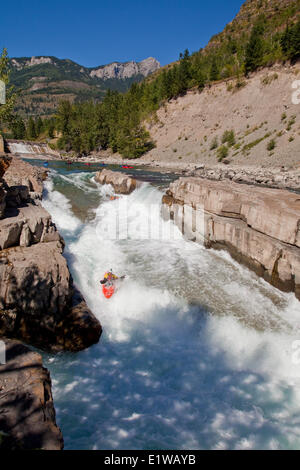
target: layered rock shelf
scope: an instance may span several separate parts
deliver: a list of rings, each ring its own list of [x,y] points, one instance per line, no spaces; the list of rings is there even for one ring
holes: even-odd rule
[[[233,257],[253,270],[274,286],[286,292],[293,291],[300,300],[300,196],[288,191],[245,185],[227,181],[214,181],[193,177],[183,177],[171,184],[169,189],[163,198],[163,217],[173,219],[176,224],[189,239],[202,241],[207,248],[225,249],[230,252]]]
[[[129,194],[135,190],[138,187],[139,183],[137,180],[123,173],[104,169],[104,170],[96,173],[95,178],[96,181],[101,184],[111,184],[113,187],[116,193],[123,194]]]
[[[61,350],[78,351],[98,342],[101,334],[101,326],[75,288],[66,260],[63,256],[64,242],[52,221],[50,215],[41,205],[39,200],[42,195],[42,183],[45,176],[45,172],[13,157],[9,168],[6,169],[2,183],[5,189],[4,210],[0,224],[0,335],[19,339],[42,349],[55,352]]]

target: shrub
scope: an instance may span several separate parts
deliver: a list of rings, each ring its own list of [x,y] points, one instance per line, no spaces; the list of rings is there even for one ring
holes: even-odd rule
[[[244,80],[238,80],[235,85],[235,87],[237,90],[242,88],[246,86],[246,81]]]
[[[264,85],[268,85],[272,83],[272,81],[278,79],[278,75],[279,74],[275,73],[271,75],[266,75],[261,81],[262,84]]]
[[[229,150],[229,148],[225,145],[223,145],[219,147],[217,151],[217,157],[219,161],[221,161],[228,156]]]
[[[276,143],[274,139],[270,139],[272,140],[267,144],[267,149],[268,151],[272,151],[276,146]]]
[[[235,135],[234,130],[229,130],[231,131],[225,131],[222,137],[222,142],[223,144],[228,143],[228,146],[232,146],[234,145],[236,141],[235,140]]]
[[[287,129],[288,131],[291,130],[292,126],[294,125],[296,120],[296,116],[294,114],[290,119],[288,123]]]
[[[218,139],[219,138],[215,137],[214,138],[212,141],[210,148],[210,150],[213,150],[217,148],[218,146]]]

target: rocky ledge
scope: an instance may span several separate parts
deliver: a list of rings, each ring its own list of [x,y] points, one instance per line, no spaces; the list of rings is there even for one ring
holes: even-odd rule
[[[139,183],[137,180],[123,173],[104,169],[101,171],[96,173],[95,178],[96,181],[101,184],[111,184],[113,187],[116,193],[123,194],[129,194],[135,190],[138,187]]]
[[[98,342],[101,334],[101,325],[89,309],[74,285],[66,260],[63,256],[64,242],[52,221],[50,214],[39,204],[43,189],[42,182],[45,177],[45,172],[13,157],[2,181],[5,194],[3,201],[5,207],[0,224],[0,335],[21,340],[27,343],[48,351],[58,351],[63,350],[78,351]]]
[[[63,449],[63,438],[60,430],[57,426],[51,390],[51,380],[48,370],[43,367],[41,356],[15,340],[2,339],[5,345],[6,353],[6,363],[0,366],[0,450],[24,450],[28,449],[59,450]]]
[[[207,248],[225,249],[230,252],[233,257],[253,270],[274,286],[286,292],[293,291],[300,300],[300,196],[286,190],[281,190],[245,185],[227,181],[218,182],[194,177],[182,177],[171,184],[169,189],[163,198],[163,214],[165,218],[171,218],[189,239],[202,241]]]

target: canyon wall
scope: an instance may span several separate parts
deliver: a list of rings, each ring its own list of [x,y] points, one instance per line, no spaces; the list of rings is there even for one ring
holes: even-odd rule
[[[63,255],[64,242],[52,221],[50,216],[40,203],[45,175],[44,171],[13,157],[10,163],[7,158],[2,159],[2,166],[10,164],[6,170],[1,184],[3,193],[0,226],[0,335],[21,340],[42,349],[53,351],[69,350],[78,351],[98,342],[101,334],[101,325],[89,309],[81,295],[75,287],[65,259]]]
[[[300,195],[288,191],[245,185],[227,181],[213,181],[192,177],[177,179],[171,186],[163,198],[163,218],[171,218],[187,237],[192,240],[202,242],[208,248],[225,249],[237,260],[247,266],[274,286],[286,292],[293,291],[300,300]]]
[[[64,242],[49,214],[41,205],[43,182],[48,172],[30,165],[15,157],[1,156],[0,161],[0,409],[0,449],[18,450],[28,449],[58,450],[63,448],[63,439],[60,429],[57,427],[51,389],[51,381],[49,373],[43,366],[41,356],[22,344],[18,340],[47,351],[55,352],[66,351],[79,351],[98,342],[102,331],[101,325],[89,309],[80,293],[74,285],[66,260],[63,256]],[[3,347],[6,356],[3,364]]]

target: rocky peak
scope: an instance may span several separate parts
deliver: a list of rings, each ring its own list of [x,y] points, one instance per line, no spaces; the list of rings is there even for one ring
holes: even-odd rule
[[[136,75],[142,75],[145,77],[159,68],[160,68],[160,63],[155,59],[150,57],[140,62],[131,61],[124,63],[114,62],[108,65],[95,68],[91,69],[90,74],[91,77],[96,77],[104,80],[109,79],[117,78],[119,79],[130,78]]]
[[[12,65],[18,69],[21,69],[26,66],[32,66],[49,63],[51,64],[55,63],[51,57],[45,57],[41,56],[37,57],[33,56],[29,58],[19,59],[15,58],[11,59],[11,61]]]

